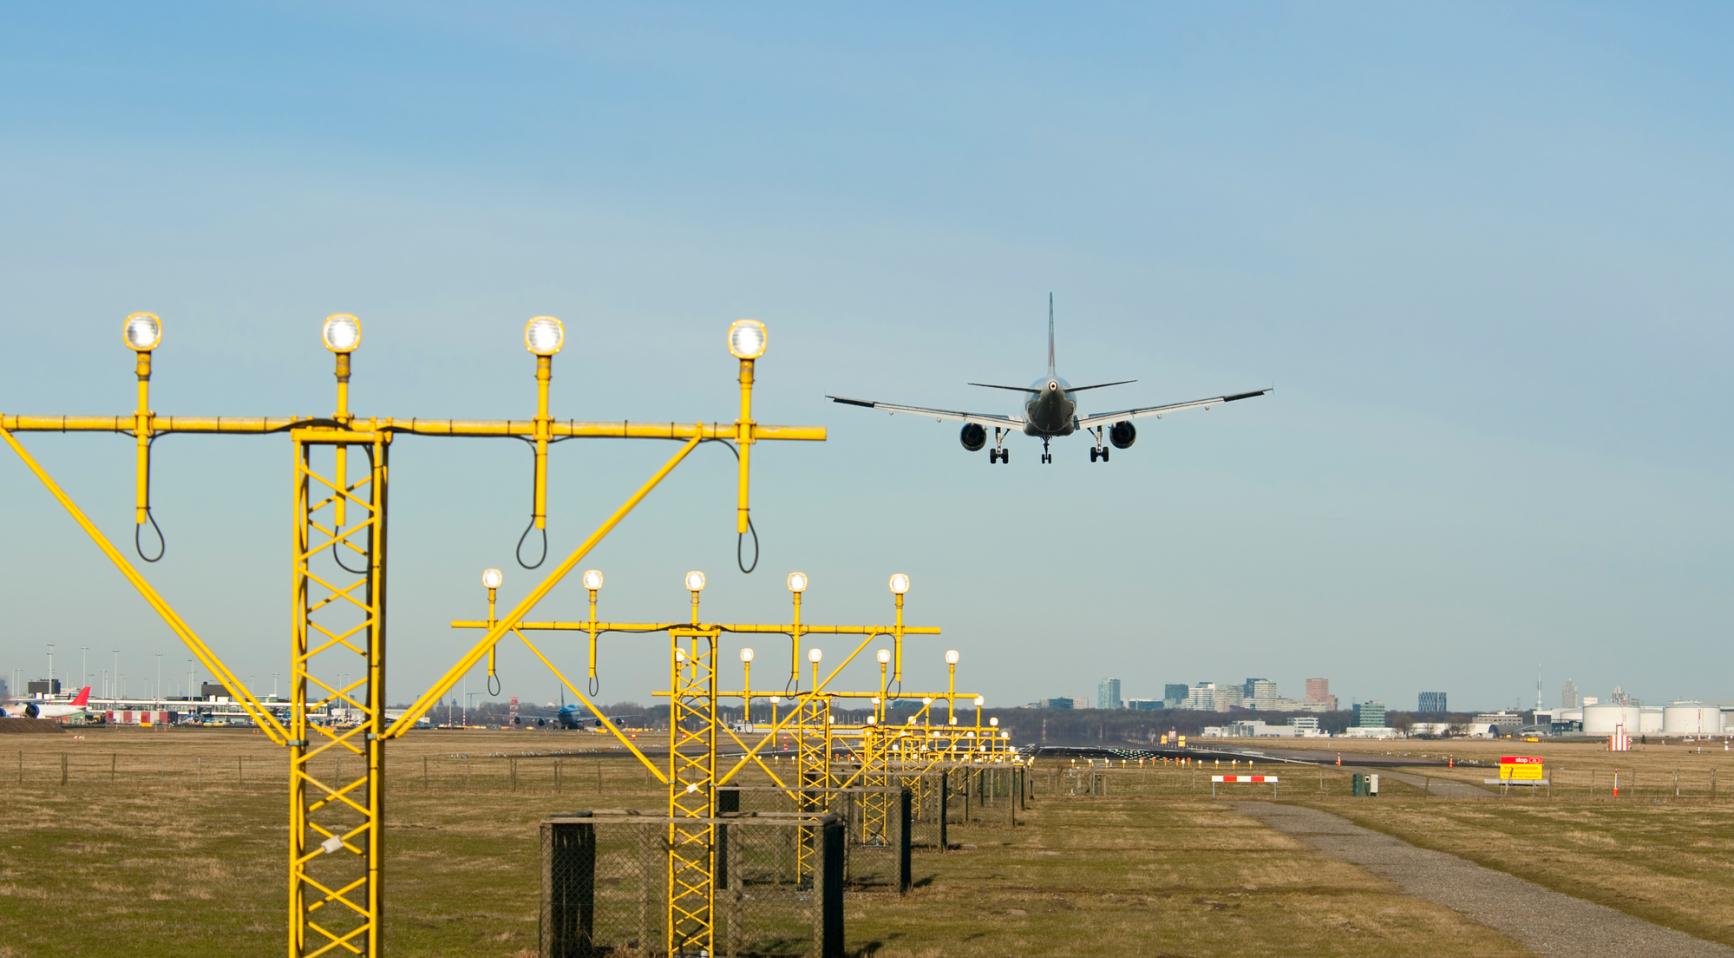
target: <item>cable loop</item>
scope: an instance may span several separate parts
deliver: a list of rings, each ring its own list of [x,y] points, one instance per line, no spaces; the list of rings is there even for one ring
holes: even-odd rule
[[[599,677],[589,677],[587,684],[587,689],[588,693],[593,699],[599,695],[600,687],[600,682]]]
[[[496,697],[500,694],[500,680],[496,674],[490,674],[487,678],[487,684],[489,695]]]
[[[152,510],[148,506],[145,515],[159,542],[159,548],[155,556],[147,555],[142,546],[142,536],[143,524],[135,524],[135,551],[141,560],[147,563],[155,563],[160,561],[166,553],[166,540]]]
[[[521,536],[516,549],[516,558],[520,566],[528,570],[538,569],[546,560],[548,548],[548,539],[545,527],[540,530],[541,547],[539,556],[534,563],[526,563],[524,559],[524,543],[529,537],[531,532],[536,530],[535,522],[533,518]]]

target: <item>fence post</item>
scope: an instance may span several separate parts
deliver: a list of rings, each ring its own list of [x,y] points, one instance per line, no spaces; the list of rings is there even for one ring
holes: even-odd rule
[[[540,958],[590,958],[594,955],[595,871],[596,836],[594,824],[565,821],[542,823],[543,893],[544,911],[540,934]]]
[[[939,811],[937,824],[938,832],[938,846],[941,853],[949,849],[948,835],[949,807],[950,796],[949,779],[949,771],[939,777],[938,796]],[[905,796],[909,793],[908,788],[903,789]],[[965,807],[967,811],[967,790]]]
[[[1007,817],[1009,826],[1015,829],[1017,825],[1017,803],[1012,794],[1011,787],[1011,770],[1006,769],[1001,777],[1005,778],[1007,787],[1006,796]]]
[[[834,814],[827,814],[821,819],[813,839],[820,844],[819,853],[820,863],[816,871],[818,887],[814,896],[819,913],[814,932],[814,953],[820,958],[844,958],[843,862],[845,837],[843,821]]]
[[[898,886],[899,894],[906,894],[913,888],[912,867],[912,839],[911,832],[913,816],[912,792],[908,787],[899,789],[898,810],[899,819],[898,864]],[[945,843],[945,818],[943,813],[940,818],[940,838],[942,851]]]
[[[963,790],[964,802],[964,819],[966,823],[972,821],[973,783],[974,771],[967,767],[963,770],[964,778],[964,786]]]
[[[61,765],[60,784],[64,787],[68,782],[68,756],[64,751],[61,755],[60,767]]]
[[[719,821],[715,827],[715,844],[713,860],[715,864],[714,887],[724,889],[729,888],[729,825]],[[715,817],[720,818],[732,814],[738,814],[740,807],[740,791],[736,788],[719,788],[714,791]]]

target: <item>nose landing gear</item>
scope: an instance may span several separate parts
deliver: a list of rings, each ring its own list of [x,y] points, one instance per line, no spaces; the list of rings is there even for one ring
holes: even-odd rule
[[[1051,464],[1052,460],[1052,456],[1049,450],[1049,440],[1045,437],[1043,443],[1043,452],[1041,458],[1042,464]]]

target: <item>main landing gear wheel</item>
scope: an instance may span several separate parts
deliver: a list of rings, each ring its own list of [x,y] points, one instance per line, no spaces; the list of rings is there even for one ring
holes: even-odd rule
[[[1099,460],[1103,462],[1108,462],[1110,450],[1108,447],[1093,447],[1090,452],[1090,461],[1095,462]]]
[[[990,464],[997,462],[1004,463],[1009,463],[1009,450],[999,448],[989,450],[990,456]]]

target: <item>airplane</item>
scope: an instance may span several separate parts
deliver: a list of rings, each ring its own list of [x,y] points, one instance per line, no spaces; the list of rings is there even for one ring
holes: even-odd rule
[[[837,403],[963,422],[959,441],[968,452],[977,452],[986,445],[988,427],[994,430],[994,446],[989,451],[989,463],[1009,463],[1009,450],[1003,447],[1004,436],[1017,432],[1041,438],[1043,444],[1042,463],[1052,463],[1049,441],[1083,430],[1095,437],[1089,460],[1108,462],[1110,447],[1125,450],[1133,445],[1137,431],[1131,420],[1193,409],[1202,409],[1268,394],[1273,389],[1267,388],[1184,402],[1132,408],[1084,416],[1077,415],[1075,393],[1136,382],[1131,380],[1072,386],[1056,373],[1053,297],[1049,296],[1048,363],[1046,375],[1027,387],[977,383],[967,385],[1026,393],[1022,416],[1007,416],[869,401],[830,395],[826,397]]]
[[[0,718],[58,719],[84,714],[87,710],[91,686],[84,686],[76,697],[67,702],[59,702],[47,700],[21,700],[13,703],[8,707],[0,707]]]

